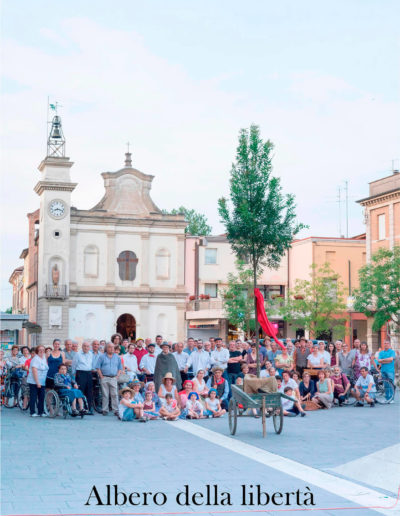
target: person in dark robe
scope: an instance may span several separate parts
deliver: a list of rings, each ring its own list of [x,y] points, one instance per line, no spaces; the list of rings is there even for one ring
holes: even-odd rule
[[[164,377],[167,373],[172,373],[172,375],[176,380],[176,386],[178,390],[181,390],[181,379],[179,367],[174,356],[170,351],[170,345],[164,341],[161,345],[161,349],[162,351],[157,357],[154,374],[154,380],[156,392],[158,392],[161,384]]]

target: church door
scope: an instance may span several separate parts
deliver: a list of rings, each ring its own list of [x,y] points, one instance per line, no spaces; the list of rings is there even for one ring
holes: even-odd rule
[[[117,321],[116,326],[116,332],[121,334],[124,339],[128,337],[131,341],[136,339],[136,320],[131,314],[125,313],[120,316]]]

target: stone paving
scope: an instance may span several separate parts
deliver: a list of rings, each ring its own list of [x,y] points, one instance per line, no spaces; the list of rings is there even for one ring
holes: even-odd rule
[[[240,515],[256,513],[279,514],[279,509],[248,508],[240,505],[239,491],[242,484],[261,484],[268,493],[304,490],[307,485],[300,480],[181,430],[178,424],[171,425],[163,421],[140,423],[122,423],[111,415],[104,417],[100,415],[78,419],[32,419],[17,409],[3,410],[1,415],[2,437],[2,463],[1,514],[41,514],[152,514],[173,513],[220,514],[227,510]],[[348,407],[309,413],[306,418],[285,418],[283,433],[279,436],[273,433],[271,420],[267,422],[268,438],[262,439],[260,419],[247,418],[239,420],[237,433],[234,439],[333,474],[331,469],[396,444],[399,439],[400,403],[388,406],[377,406],[373,409]],[[107,484],[116,484],[125,492],[160,491],[166,493],[168,500],[164,506],[84,506],[94,484],[102,495]],[[233,507],[179,507],[175,502],[176,493],[187,483],[192,490],[204,491],[205,484],[218,484],[220,491],[230,491],[234,503]],[[312,515],[353,514],[372,515],[378,512],[369,509],[355,510],[357,506],[350,501],[310,485],[317,509],[312,511]],[[206,420],[194,423],[229,437],[227,417],[220,420]],[[385,506],[385,497],[396,494],[369,483],[369,487],[382,494],[381,503]],[[298,506],[284,509],[286,514],[298,514]],[[362,469],[357,484],[362,484]],[[338,478],[346,476],[338,473]]]

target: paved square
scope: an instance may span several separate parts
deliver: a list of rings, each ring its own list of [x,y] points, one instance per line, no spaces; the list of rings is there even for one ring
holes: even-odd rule
[[[359,509],[365,500],[373,501],[365,505],[388,507],[396,500],[400,472],[399,445],[400,406],[398,402],[392,405],[369,408],[346,407],[308,413],[307,418],[285,418],[282,435],[273,434],[272,421],[267,421],[267,438],[263,440],[260,419],[239,418],[236,437],[230,436],[227,419],[169,423],[157,421],[144,424],[119,422],[114,416],[95,416],[82,419],[32,419],[17,409],[2,411],[2,491],[1,514],[154,514],[171,513],[222,514],[228,511],[243,515],[258,512],[279,514],[283,508],[286,514],[298,514],[299,506],[248,507],[239,505],[241,485],[261,485],[267,493],[304,491],[308,485],[314,496],[315,506],[311,514],[396,514],[396,509]],[[163,506],[84,506],[94,484],[103,498],[107,484],[117,484],[124,492],[163,491],[169,500]],[[205,491],[205,485],[217,484],[220,491],[231,492],[232,506],[178,506],[175,501],[176,494],[188,483],[191,491]],[[342,489],[348,489],[347,495],[342,495]]]

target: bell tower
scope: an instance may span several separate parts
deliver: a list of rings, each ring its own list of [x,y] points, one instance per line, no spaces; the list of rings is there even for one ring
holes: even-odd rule
[[[68,315],[70,244],[70,218],[71,194],[77,185],[71,181],[70,170],[73,164],[65,154],[66,144],[62,128],[61,117],[56,114],[52,120],[47,143],[47,152],[45,158],[38,167],[41,177],[34,189],[40,198],[39,242],[38,259],[38,302],[37,323],[43,328],[39,339],[41,344],[50,344],[54,338],[66,339],[68,335],[69,319]]]

